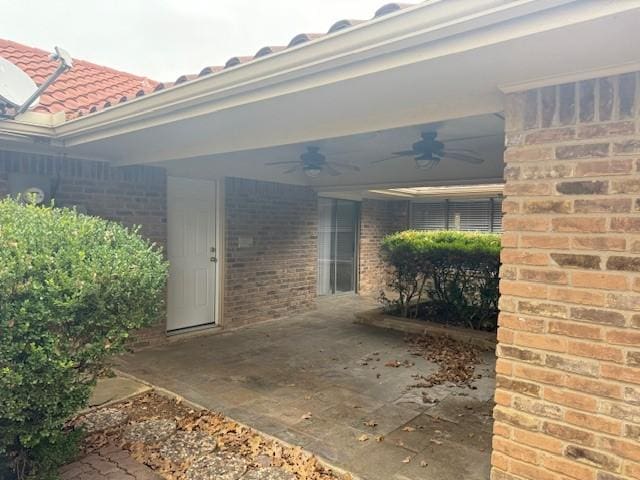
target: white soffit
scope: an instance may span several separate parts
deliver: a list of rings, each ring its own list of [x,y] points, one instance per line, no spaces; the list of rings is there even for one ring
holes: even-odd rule
[[[504,184],[499,183],[494,184],[472,185],[425,186],[410,187],[373,190],[367,192],[382,195],[395,196],[415,199],[419,198],[438,197],[464,197],[487,196],[493,196],[502,195],[504,188]]]

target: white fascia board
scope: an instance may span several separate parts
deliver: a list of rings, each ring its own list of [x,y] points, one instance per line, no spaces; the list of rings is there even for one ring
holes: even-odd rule
[[[100,112],[66,122],[55,129],[57,136],[70,146],[198,116],[280,95],[398,66],[399,62],[410,63],[412,53],[396,58],[393,53],[421,46],[420,52],[413,52],[422,61],[425,57],[425,47],[456,35],[515,19],[555,7],[566,5],[579,5],[582,10],[594,9],[594,14],[602,15],[602,8],[595,8],[594,2],[573,0],[432,0],[366,23],[236,67],[111,107]],[[471,40],[467,45],[454,44],[456,50],[437,49],[436,57],[479,47]],[[630,4],[640,3],[634,0],[609,4],[610,11],[622,11]],[[341,76],[331,75],[332,71],[345,66],[353,67],[350,72],[340,69]],[[385,61],[367,64],[362,62],[382,55]],[[509,38],[518,38],[517,28],[507,33]],[[296,86],[275,88],[298,79]],[[543,32],[549,26],[541,23],[534,27]],[[572,22],[572,16],[565,16],[560,22]],[[486,39],[495,42],[505,40],[494,36]],[[532,34],[530,25],[525,34]]]

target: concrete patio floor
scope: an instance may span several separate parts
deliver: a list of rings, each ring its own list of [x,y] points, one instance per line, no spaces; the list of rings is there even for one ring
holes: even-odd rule
[[[317,311],[217,335],[200,336],[123,356],[117,360],[117,367],[126,372],[285,441],[302,446],[332,464],[369,480],[484,480],[489,478],[495,357],[488,351],[475,371],[483,376],[474,382],[473,388],[444,385],[424,390],[406,388],[416,382],[412,375],[434,373],[436,365],[409,354],[402,334],[353,323],[353,312],[371,308],[371,301],[354,296],[319,299]],[[412,367],[386,368],[385,363],[392,360],[416,362]],[[435,403],[423,403],[422,391]]]

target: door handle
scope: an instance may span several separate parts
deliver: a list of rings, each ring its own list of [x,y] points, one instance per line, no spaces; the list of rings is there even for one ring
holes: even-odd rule
[[[212,256],[211,258],[210,256],[210,262],[214,262],[213,263],[217,262],[217,258]]]

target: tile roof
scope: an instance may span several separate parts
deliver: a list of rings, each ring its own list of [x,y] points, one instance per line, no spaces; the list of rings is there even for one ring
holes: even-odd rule
[[[34,110],[53,113],[64,110],[69,119],[95,112],[140,96],[166,89],[198,78],[214,74],[325,36],[366,22],[369,20],[344,19],[334,23],[326,33],[301,33],[294,36],[286,46],[266,46],[261,48],[252,56],[232,56],[224,65],[204,67],[198,74],[183,74],[173,82],[160,82],[101,66],[85,61],[74,59],[73,68],[59,77],[57,81],[47,89],[40,99],[40,104]],[[0,55],[18,66],[31,76],[37,84],[42,83],[57,66],[57,62],[49,60],[50,53],[10,41],[0,39]],[[414,5],[414,4],[392,2],[384,5],[376,11],[372,19],[380,17]]]
[[[39,104],[34,111],[55,113],[59,111],[65,111],[69,117],[88,113],[125,100],[152,91],[158,85],[155,81],[81,60],[73,59],[73,68],[63,74],[41,95]],[[15,64],[23,70],[39,85],[57,68],[58,62],[49,59],[50,52],[26,46],[12,41],[0,39],[0,56]]]

